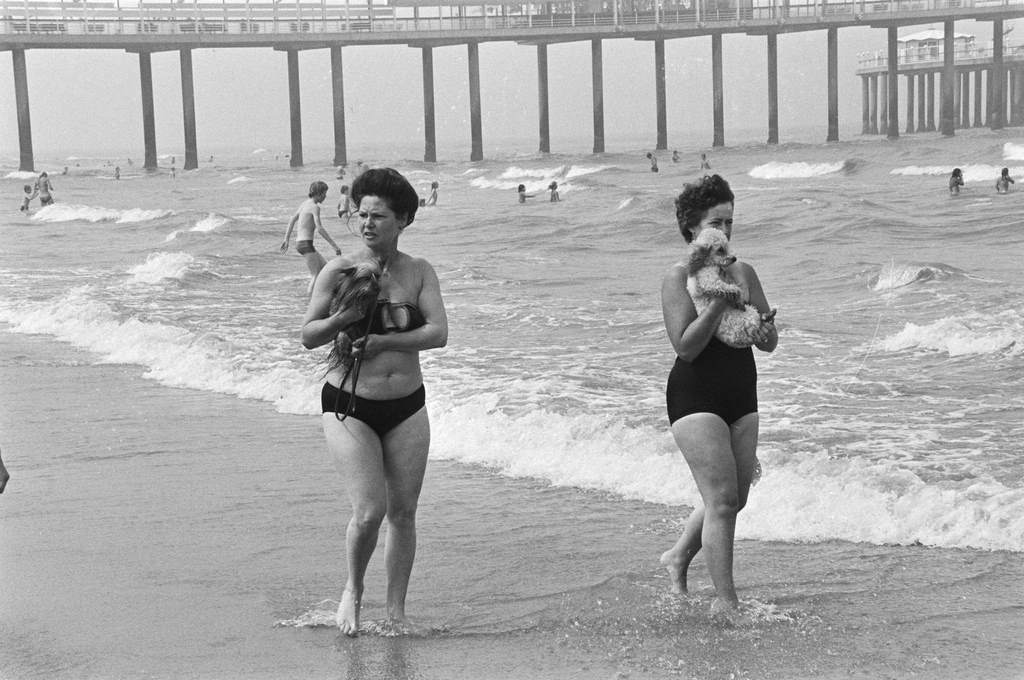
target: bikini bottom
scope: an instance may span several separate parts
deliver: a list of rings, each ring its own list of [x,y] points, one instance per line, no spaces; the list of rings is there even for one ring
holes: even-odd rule
[[[325,381],[321,395],[322,413],[344,414],[348,410],[349,402],[354,402],[349,416],[365,423],[381,438],[397,426],[419,411],[425,404],[425,389],[423,385],[409,395],[395,399],[375,400],[358,397]]]

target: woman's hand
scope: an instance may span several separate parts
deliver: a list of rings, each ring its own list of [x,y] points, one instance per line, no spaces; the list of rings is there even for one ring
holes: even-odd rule
[[[351,355],[354,357],[362,356],[363,359],[370,359],[384,351],[384,340],[382,336],[374,334],[370,334],[353,341]]]
[[[777,330],[775,327],[774,321],[777,309],[773,309],[768,312],[761,314],[761,325],[751,333],[751,337],[755,345],[760,348],[774,343],[774,338],[777,338]]]
[[[285,240],[281,245],[279,250],[283,253],[287,251],[289,247],[289,240]]]

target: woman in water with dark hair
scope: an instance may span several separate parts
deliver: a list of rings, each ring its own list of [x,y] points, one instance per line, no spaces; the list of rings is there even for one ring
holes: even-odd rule
[[[666,389],[668,413],[674,439],[686,459],[701,495],[703,506],[692,511],[680,540],[660,557],[670,576],[675,593],[687,592],[687,567],[702,546],[717,595],[711,609],[713,614],[735,610],[739,604],[733,579],[733,555],[736,515],[744,505],[758,465],[756,454],[759,421],[757,409],[756,368],[751,347],[733,348],[713,337],[722,315],[732,303],[718,298],[699,315],[687,290],[687,265],[681,262],[673,265],[662,280],[662,302],[665,327],[677,356]],[[688,244],[705,228],[716,228],[731,238],[735,197],[727,182],[716,174],[686,186],[675,200],[678,227]],[[761,311],[762,324],[753,334],[755,347],[766,352],[774,352],[778,338],[766,298],[754,268],[740,260],[730,266],[727,273],[745,290],[744,301]]]
[[[415,517],[430,444],[430,433],[419,353],[447,344],[448,324],[437,275],[429,262],[398,250],[399,237],[414,219],[420,200],[410,183],[394,169],[366,169],[351,186],[363,248],[358,252],[329,261],[317,278],[302,326],[302,344],[309,349],[332,343],[341,331],[355,323],[367,333],[352,344],[352,359],[360,370],[347,371],[342,363],[329,367],[322,393],[322,422],[330,454],[345,482],[352,510],[346,537],[348,577],[337,614],[337,623],[344,635],[357,636],[365,573],[377,543],[381,522],[387,520],[385,559],[388,580],[386,602],[388,621],[399,630],[408,630],[405,600],[416,548]],[[332,312],[333,297],[343,279],[354,271],[351,267],[370,260],[380,266],[380,297],[369,311],[342,307]]]

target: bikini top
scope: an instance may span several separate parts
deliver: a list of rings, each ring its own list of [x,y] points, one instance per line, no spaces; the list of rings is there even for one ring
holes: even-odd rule
[[[411,331],[425,325],[426,321],[422,313],[417,306],[411,303],[392,303],[386,299],[381,299],[377,302],[369,328],[370,334],[382,334]]]

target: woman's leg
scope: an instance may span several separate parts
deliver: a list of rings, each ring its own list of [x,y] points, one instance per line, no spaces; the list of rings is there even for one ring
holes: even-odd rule
[[[337,420],[334,413],[323,413],[323,426],[330,454],[345,483],[353,513],[346,531],[346,554],[348,577],[338,610],[338,625],[343,633],[353,637],[358,635],[360,608],[366,570],[377,543],[379,529],[386,511],[387,494],[381,444],[375,433],[364,423],[352,418],[342,421]]]
[[[693,474],[704,503],[704,513],[701,541],[717,596],[712,610],[735,608],[738,603],[733,580],[733,549],[736,515],[739,505],[737,465],[732,449],[730,429],[720,417],[707,413],[697,413],[677,420],[673,426],[673,435]]]
[[[694,508],[687,520],[682,535],[673,547],[661,555],[660,561],[668,571],[671,583],[672,592],[682,594],[687,592],[687,571],[692,560],[700,550],[704,516],[704,508],[702,506]]]
[[[758,464],[756,453],[759,431],[759,415],[755,412],[742,417],[730,426],[731,443],[737,470],[738,496],[738,511],[743,509],[746,505],[749,492]]]
[[[387,610],[390,621],[406,622],[405,600],[416,550],[416,513],[425,471],[430,440],[430,430],[426,407],[420,410],[386,434],[383,441],[384,453],[384,472],[387,489],[387,510],[386,515],[388,527],[385,546],[385,558],[388,581],[387,594]]]

